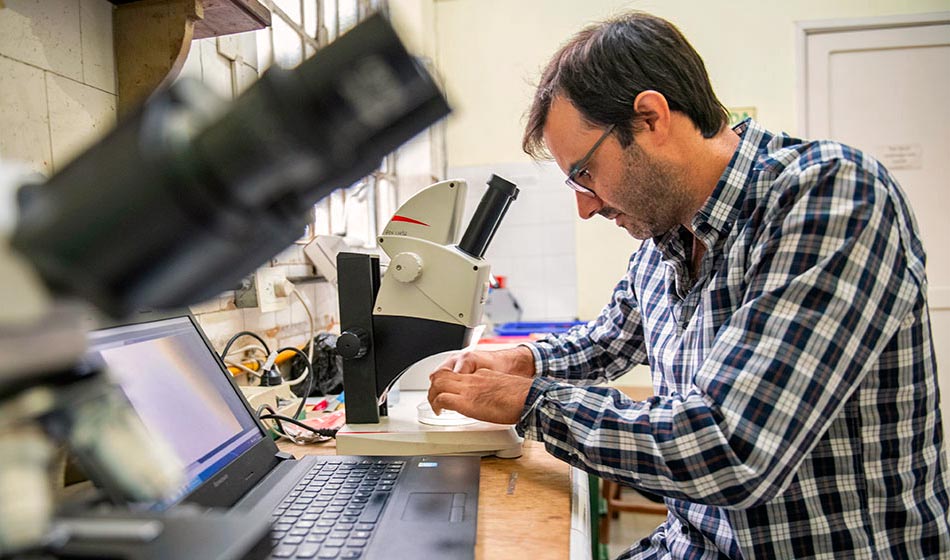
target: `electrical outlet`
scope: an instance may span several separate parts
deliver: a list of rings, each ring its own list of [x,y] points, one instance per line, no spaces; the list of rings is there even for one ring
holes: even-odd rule
[[[290,298],[278,288],[287,280],[285,272],[282,268],[265,267],[257,270],[255,277],[258,305],[262,313],[277,311],[286,308],[290,305]]]

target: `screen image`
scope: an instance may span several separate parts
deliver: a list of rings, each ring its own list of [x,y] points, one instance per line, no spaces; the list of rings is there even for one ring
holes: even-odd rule
[[[186,483],[170,503],[177,501],[223,468],[264,436],[232,386],[213,353],[188,316],[153,322],[112,328],[91,333],[88,360],[106,364],[112,378],[126,396],[150,433],[165,440],[171,447],[185,468]]]

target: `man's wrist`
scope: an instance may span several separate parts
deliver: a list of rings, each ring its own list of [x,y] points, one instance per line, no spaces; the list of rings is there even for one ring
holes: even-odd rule
[[[522,345],[506,350],[511,353],[507,356],[510,366],[509,374],[510,373],[529,378],[535,377],[536,370],[534,354],[528,346]]]
[[[537,416],[535,412],[541,401],[546,390],[556,385],[554,381],[550,379],[541,377],[536,377],[529,388],[528,394],[525,399],[520,418],[516,426],[516,430],[520,436],[535,440],[542,440],[538,429]]]

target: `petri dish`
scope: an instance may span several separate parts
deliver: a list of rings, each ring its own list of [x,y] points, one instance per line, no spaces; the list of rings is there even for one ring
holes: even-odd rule
[[[429,425],[442,426],[459,426],[471,424],[478,421],[451,410],[443,410],[440,415],[436,415],[427,401],[424,401],[417,406],[417,418],[420,423]]]

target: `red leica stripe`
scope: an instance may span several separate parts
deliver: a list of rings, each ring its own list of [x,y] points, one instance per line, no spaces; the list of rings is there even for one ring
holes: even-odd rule
[[[424,226],[429,227],[429,224],[410,218],[399,215],[394,215],[391,221],[399,222],[403,222],[420,225]]]

